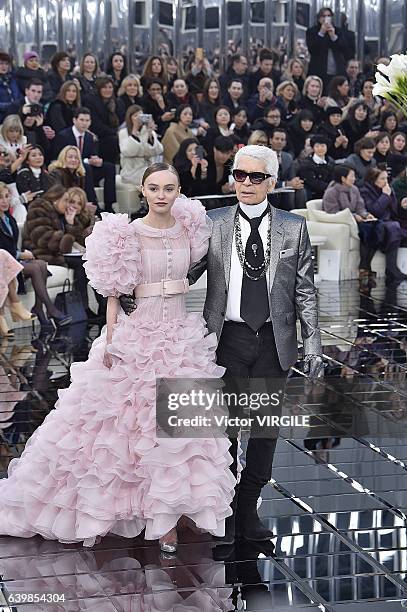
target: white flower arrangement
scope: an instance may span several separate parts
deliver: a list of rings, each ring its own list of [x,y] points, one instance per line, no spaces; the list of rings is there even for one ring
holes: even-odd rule
[[[379,95],[387,100],[407,115],[407,55],[397,54],[391,56],[391,60],[388,66],[382,63],[377,65],[378,70],[375,75],[376,81],[373,90],[373,95]]]

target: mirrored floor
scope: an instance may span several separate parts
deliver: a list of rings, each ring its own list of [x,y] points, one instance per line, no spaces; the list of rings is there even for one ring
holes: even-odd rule
[[[280,428],[271,481],[263,490],[259,514],[276,536],[270,544],[238,541],[234,547],[214,547],[211,537],[182,528],[178,555],[172,559],[161,558],[156,542],[108,536],[91,549],[35,538],[0,537],[0,610],[125,612],[142,611],[208,612],[235,610],[321,610],[343,612],[392,612],[407,609],[407,380],[407,283],[387,288],[382,281],[369,295],[359,294],[357,282],[349,281],[341,284],[321,283],[318,290],[320,321],[327,364],[325,380],[312,385],[303,377],[301,361],[292,369],[287,386],[284,410],[289,415],[307,415],[309,426]],[[98,326],[76,325],[56,334],[40,334],[40,328],[16,328],[15,339],[0,339],[0,477],[5,477],[10,460],[20,455],[27,441],[54,405],[59,389],[69,386],[69,365],[86,359],[91,343],[100,333]],[[190,310],[202,311],[204,291],[190,292],[187,303]]]

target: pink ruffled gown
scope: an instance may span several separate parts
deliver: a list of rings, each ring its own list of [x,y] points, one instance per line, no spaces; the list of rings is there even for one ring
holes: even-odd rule
[[[44,538],[70,542],[83,542],[85,546],[92,546],[97,537],[110,533],[134,538],[145,528],[145,538],[155,539],[165,535],[183,515],[191,518],[198,527],[215,535],[223,535],[225,518],[231,514],[230,505],[234,492],[235,479],[230,471],[229,441],[225,438],[192,439],[172,439],[156,438],[155,409],[155,379],[161,377],[221,377],[225,370],[215,364],[216,335],[207,333],[203,317],[197,313],[186,313],[184,294],[168,297],[138,298],[136,310],[129,316],[120,313],[114,329],[111,350],[115,363],[110,370],[103,365],[106,331],[93,343],[87,362],[71,365],[71,387],[61,390],[55,407],[29,440],[21,457],[10,462],[7,479],[0,480],[0,533],[26,538],[40,533]],[[92,286],[104,296],[130,294],[137,284],[185,278],[191,263],[200,259],[207,251],[212,224],[200,202],[179,198],[173,206],[174,226],[166,230],[152,229],[139,219],[129,224],[127,215],[103,214],[86,243],[86,272]]]
[[[8,294],[8,286],[11,281],[16,278],[20,271],[23,270],[23,266],[6,250],[0,249],[0,309],[4,304]]]

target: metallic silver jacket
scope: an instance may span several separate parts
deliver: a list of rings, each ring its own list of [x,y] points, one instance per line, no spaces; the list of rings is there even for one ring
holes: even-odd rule
[[[299,317],[305,354],[322,355],[320,331],[318,326],[317,293],[314,283],[311,247],[305,220],[303,217],[272,207],[271,242],[271,259],[268,272],[270,292],[269,296],[271,317],[278,354],[281,366],[285,371],[296,362],[298,357],[298,349],[296,329],[296,321]],[[213,230],[207,255],[202,260],[191,267],[188,278],[191,285],[207,270],[207,294],[203,312],[209,332],[216,332],[219,341],[224,323],[228,294],[235,215],[237,211],[237,205],[213,210],[208,213],[213,222]],[[280,252],[290,250],[287,254]]]

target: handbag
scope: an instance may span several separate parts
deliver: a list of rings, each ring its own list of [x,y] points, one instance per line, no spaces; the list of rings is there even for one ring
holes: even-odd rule
[[[56,295],[55,302],[55,306],[66,315],[72,317],[71,325],[87,320],[87,314],[83,304],[80,292],[71,289],[71,284],[69,278],[64,281],[62,292],[61,292]]]

